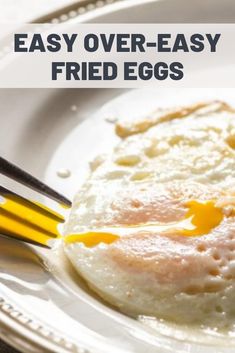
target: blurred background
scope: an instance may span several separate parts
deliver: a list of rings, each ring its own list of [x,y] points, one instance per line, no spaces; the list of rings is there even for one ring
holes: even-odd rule
[[[36,18],[48,13],[48,12],[53,11],[59,9],[64,6],[79,2],[78,0],[0,0],[0,22],[11,21],[11,22],[18,21],[29,21]]]

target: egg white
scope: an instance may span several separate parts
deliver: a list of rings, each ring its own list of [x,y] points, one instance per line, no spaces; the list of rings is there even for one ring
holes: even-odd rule
[[[151,196],[153,188],[159,190],[172,183],[184,183],[191,182],[214,188],[219,192],[226,192],[235,193],[235,113],[229,108],[218,102],[214,102],[185,117],[169,119],[161,122],[158,117],[163,115],[158,112],[137,123],[131,120],[118,122],[123,129],[130,132],[129,136],[122,139],[113,151],[107,152],[106,156],[99,157],[91,163],[91,173],[89,178],[78,192],[75,198],[69,219],[65,226],[64,234],[73,234],[93,229],[109,223],[121,211],[115,206],[115,202],[125,208],[128,197],[133,200],[140,193],[141,189],[147,190],[144,196],[147,200]],[[195,291],[191,293],[182,290],[182,286],[178,284],[174,276],[174,271],[170,282],[163,285],[157,281],[153,272],[146,270],[144,272],[130,271],[117,261],[111,254],[113,245],[100,244],[92,248],[86,247],[83,243],[65,244],[65,251],[75,268],[87,282],[91,288],[107,301],[129,315],[145,315],[154,316],[184,324],[195,324],[231,329],[235,322],[234,298],[235,292],[235,282],[232,278],[235,273],[235,259],[233,252],[221,249],[220,258],[225,259],[223,267],[213,256],[216,245],[209,246],[204,253],[194,252],[195,262],[201,260],[203,255],[209,266],[219,271],[218,275],[209,275],[202,272],[201,278],[187,278],[191,288],[197,281],[212,285],[219,281],[223,289],[216,291]],[[136,134],[131,134],[133,126],[150,123],[151,127]],[[225,234],[225,241],[229,248],[234,247],[234,240],[229,236],[225,226],[219,234]],[[165,251],[167,256],[171,256],[171,249]],[[183,249],[179,261],[184,261]],[[206,238],[209,245],[211,238]],[[146,254],[151,250],[146,248]],[[231,228],[235,227],[232,222]],[[125,202],[121,204],[124,197]]]

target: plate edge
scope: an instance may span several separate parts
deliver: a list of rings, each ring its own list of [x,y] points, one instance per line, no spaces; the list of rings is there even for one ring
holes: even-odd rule
[[[50,23],[57,24],[61,23],[66,22],[72,19],[80,16],[108,6],[119,2],[123,2],[126,0],[79,0],[74,3],[67,6],[65,6],[50,13],[39,17],[29,22],[32,23],[39,23],[37,24]]]
[[[48,326],[38,321],[26,314],[20,311],[14,304],[7,301],[1,293],[0,300],[0,336],[6,343],[10,343],[17,349],[26,349],[27,352],[35,352],[35,348],[43,348],[45,353],[49,352],[68,353],[91,353],[91,351],[79,346],[75,343],[66,339],[60,332],[54,331]],[[24,340],[27,339],[27,342]]]

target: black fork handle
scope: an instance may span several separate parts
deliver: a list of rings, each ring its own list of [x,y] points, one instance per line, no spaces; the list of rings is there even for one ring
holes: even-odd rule
[[[72,203],[67,198],[51,188],[39,180],[23,170],[17,166],[8,161],[2,157],[0,157],[0,174],[2,174],[38,192],[39,193],[44,195],[51,199],[52,199],[68,207],[71,207]]]

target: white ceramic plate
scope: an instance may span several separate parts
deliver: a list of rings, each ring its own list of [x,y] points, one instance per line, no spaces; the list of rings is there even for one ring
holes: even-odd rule
[[[216,336],[216,350],[211,342],[196,344],[186,330],[186,338],[182,330],[171,328],[177,337],[173,339],[167,335],[163,326],[152,328],[152,321],[147,325],[125,316],[108,306],[90,292],[83,281],[76,276],[67,262],[46,250],[42,251],[1,237],[0,242],[0,333],[2,338],[25,352],[130,352],[142,353],[165,352],[231,352],[231,347],[227,346]],[[188,98],[180,91],[176,96],[174,91],[136,91],[111,102],[110,101],[125,91],[117,90],[0,90],[0,117],[1,125],[0,134],[1,154],[25,168],[37,176],[43,178],[50,184],[70,197],[76,192],[86,173],[88,160],[95,154],[114,142],[112,135],[112,125],[104,119],[124,114],[141,114],[147,105],[149,111],[158,105],[174,103],[173,99],[196,99],[199,95],[201,99],[207,96],[224,96],[231,100],[234,95],[232,91],[188,91]],[[203,21],[212,22],[233,22],[235,17],[235,6],[233,1],[205,0],[196,2],[185,0],[143,1],[128,0],[130,1],[116,1],[111,5],[106,5],[107,1],[97,1],[97,7],[84,7],[66,15],[76,20],[99,22],[195,22]],[[65,179],[58,178],[57,171],[61,168],[69,168],[72,172],[72,177]],[[101,111],[101,105],[110,102]],[[1,179],[2,183],[7,184],[7,180]]]

